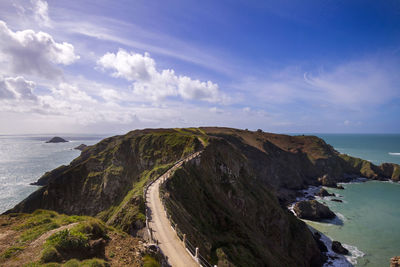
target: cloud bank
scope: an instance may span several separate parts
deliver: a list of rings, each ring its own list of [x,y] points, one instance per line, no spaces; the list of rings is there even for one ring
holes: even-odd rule
[[[220,93],[218,84],[208,81],[195,80],[187,76],[176,75],[174,70],[170,69],[159,71],[156,68],[156,62],[148,53],[142,54],[134,53],[130,53],[121,49],[116,53],[107,53],[100,58],[97,63],[102,69],[114,71],[110,74],[114,77],[119,77],[133,82],[132,86],[134,95],[144,100],[159,101],[171,96],[178,96],[184,99],[193,100],[198,100],[210,102],[223,102],[227,98]]]
[[[14,31],[10,30],[4,21],[0,21],[0,63],[2,68],[10,73],[21,75],[35,75],[49,79],[55,79],[62,76],[62,70],[57,67],[57,65],[70,65],[80,58],[75,53],[73,45],[66,42],[59,43],[55,41],[51,35],[43,32],[36,32],[32,30]]]

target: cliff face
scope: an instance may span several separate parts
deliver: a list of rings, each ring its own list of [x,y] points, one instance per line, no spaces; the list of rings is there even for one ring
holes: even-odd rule
[[[200,248],[200,252],[204,255],[214,264],[221,266],[322,266],[323,259],[316,243],[306,225],[295,217],[285,208],[281,207],[271,187],[267,186],[256,176],[251,161],[236,147],[222,139],[212,141],[202,154],[200,159],[186,164],[182,169],[176,171],[172,179],[168,180],[164,189],[167,208],[183,233],[187,234],[189,241]]]
[[[131,132],[123,136],[117,136],[105,139],[97,144],[88,148],[68,166],[62,166],[46,174],[36,183],[43,186],[11,210],[10,212],[31,212],[39,208],[54,210],[61,213],[70,214],[97,216],[108,222],[128,232],[132,232],[142,227],[144,219],[144,204],[142,196],[143,186],[147,180],[162,173],[174,162],[202,146],[196,136],[182,133],[172,130],[148,130]]]
[[[347,181],[356,176],[363,176],[372,179],[388,179],[399,180],[400,166],[395,164],[384,164],[376,166],[367,161],[340,154],[322,140],[313,136],[291,136],[224,128],[192,128],[188,129],[154,129],[133,131],[125,135],[108,138],[84,150],[81,155],[67,166],[62,166],[44,175],[36,184],[43,186],[8,212],[32,212],[37,209],[50,209],[61,213],[94,216],[133,235],[144,226],[144,202],[142,196],[143,185],[150,179],[156,178],[164,172],[175,162],[192,152],[204,149],[200,160],[185,165],[167,182],[165,192],[168,207],[174,219],[188,235],[189,240],[196,242],[211,261],[240,266],[317,266],[321,264],[321,254],[311,234],[305,225],[286,210],[285,204],[295,199],[297,191],[311,185],[334,185],[338,182]]]
[[[294,200],[295,196],[296,190],[305,188],[310,185],[317,185],[336,186],[336,183],[349,181],[352,177],[365,177],[371,179],[385,180],[390,179],[398,182],[400,174],[400,166],[396,164],[387,163],[377,166],[368,161],[342,154],[338,152],[331,146],[316,136],[292,136],[258,132],[246,131],[228,128],[201,128],[211,137],[224,139],[237,148],[249,161],[250,167],[254,176],[265,184],[273,188],[281,202],[286,204]]]

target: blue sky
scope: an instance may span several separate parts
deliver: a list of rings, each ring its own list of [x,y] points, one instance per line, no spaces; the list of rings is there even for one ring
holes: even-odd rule
[[[400,1],[288,1],[189,1],[76,1],[14,0],[0,2],[0,134],[35,133],[121,133],[134,129],[152,127],[226,126],[278,132],[353,133],[400,133]]]

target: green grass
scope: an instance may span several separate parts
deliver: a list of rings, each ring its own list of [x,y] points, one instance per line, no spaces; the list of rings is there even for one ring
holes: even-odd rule
[[[60,231],[50,236],[47,240],[45,245],[50,246],[48,247],[53,247],[57,250],[64,250],[83,249],[87,248],[89,245],[89,240],[88,236],[84,233],[77,231],[66,229],[61,231]]]
[[[59,253],[56,248],[52,247],[46,247],[42,250],[41,257],[41,262],[45,263],[52,262],[60,261],[61,257]]]
[[[143,258],[143,267],[159,267],[161,266],[159,262],[153,257],[149,255],[145,255]]]
[[[13,246],[8,248],[7,248],[5,252],[4,252],[0,255],[0,259],[8,259],[14,256],[24,249],[23,247],[17,246]]]
[[[45,263],[50,262],[62,260],[62,257],[60,256],[60,252],[65,252],[77,250],[86,251],[89,247],[89,240],[94,240],[100,238],[108,239],[107,232],[108,228],[98,219],[91,218],[86,221],[82,222],[75,226],[70,229],[66,229],[53,234],[45,241],[43,252],[42,250],[41,262]]]
[[[119,216],[118,224],[114,226],[119,229],[124,231],[128,231],[133,223],[138,220],[145,222],[145,207],[144,200],[142,196],[143,190],[146,183],[151,180],[155,179],[167,171],[167,170],[174,165],[173,164],[166,164],[158,165],[151,170],[147,170],[142,173],[139,181],[133,184],[132,189],[126,194],[124,198],[118,206],[112,206],[109,210],[99,213],[98,217],[105,221],[106,221],[113,216]],[[140,203],[137,205],[133,205],[135,204],[130,201],[135,198],[139,198]]]
[[[26,214],[24,215],[27,220],[13,228],[21,233],[20,237],[18,241],[22,244],[36,239],[44,233],[57,228],[61,226],[80,221],[84,219],[84,217],[78,216],[69,216],[52,211],[44,210],[37,210],[31,214]]]

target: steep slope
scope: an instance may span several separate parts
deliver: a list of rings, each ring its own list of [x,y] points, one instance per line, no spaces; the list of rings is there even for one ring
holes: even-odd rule
[[[168,210],[181,230],[194,245],[199,247],[202,255],[206,255],[209,261],[220,266],[321,266],[323,258],[312,235],[305,224],[296,218],[286,209],[281,207],[271,187],[266,186],[255,176],[248,159],[236,148],[223,139],[212,141],[202,154],[201,159],[192,164],[188,163],[181,169],[176,171],[174,175],[165,185],[164,193]]]
[[[118,227],[125,231],[132,233],[143,227],[144,217],[144,204],[142,194],[143,185],[150,179],[154,178],[161,174],[174,162],[186,155],[202,147],[201,142],[194,133],[183,133],[179,131],[159,129],[153,130],[133,131],[123,136],[117,136],[105,139],[95,145],[84,150],[81,155],[68,166],[62,166],[44,175],[36,184],[43,186],[8,212],[31,212],[39,208],[48,209],[67,214],[98,216],[110,224]]]
[[[260,131],[254,132],[228,128],[215,128],[208,127],[201,129],[211,137],[221,138],[226,140],[236,147],[250,160],[251,168],[255,173],[255,175],[267,185],[272,187],[277,191],[279,199],[284,203],[292,201],[295,196],[296,190],[305,188],[310,185],[317,185],[336,186],[336,183],[349,181],[351,178],[363,176],[370,179],[399,181],[400,172],[400,166],[396,164],[387,163],[377,166],[368,161],[352,157],[338,152],[331,146],[327,144],[321,139],[315,136],[294,136],[266,133]]]

